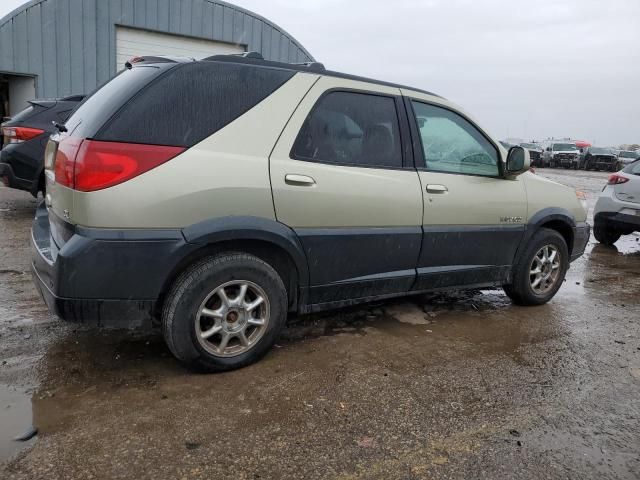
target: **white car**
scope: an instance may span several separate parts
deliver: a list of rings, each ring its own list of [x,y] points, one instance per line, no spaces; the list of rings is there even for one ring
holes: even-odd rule
[[[608,245],[613,245],[620,237],[640,230],[640,159],[617,173],[610,176],[607,184],[597,201],[594,213],[594,235],[599,242]]]

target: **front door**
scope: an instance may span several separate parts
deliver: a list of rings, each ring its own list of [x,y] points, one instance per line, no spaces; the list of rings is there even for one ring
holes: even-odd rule
[[[310,274],[309,303],[319,305],[409,291],[414,283],[422,235],[422,198],[419,177],[412,165],[404,166],[408,142],[408,125],[398,89],[380,86],[378,91],[363,90],[366,85],[359,82],[323,76],[310,91],[290,120],[270,158],[270,169],[274,202],[277,219],[294,230],[300,239],[307,256]]]
[[[523,234],[527,211],[526,194],[522,180],[502,178],[500,151],[488,137],[465,117],[443,106],[416,100],[406,100],[416,137],[417,163],[424,200],[423,226],[424,230],[423,244],[418,266],[417,290],[459,286],[474,286],[499,285],[506,280]]]

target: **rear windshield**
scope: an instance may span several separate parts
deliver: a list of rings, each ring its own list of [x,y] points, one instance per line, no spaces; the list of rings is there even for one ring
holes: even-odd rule
[[[88,97],[79,105],[65,124],[71,135],[86,138],[92,138],[103,125],[136,93],[145,85],[161,73],[161,68],[157,66],[141,66],[128,70],[123,71]],[[172,66],[176,64],[166,64]]]
[[[522,143],[521,146],[528,149],[538,149],[539,147],[537,145],[529,143]]]
[[[18,122],[23,121],[29,117],[35,109],[36,108],[32,105],[29,106],[12,117],[8,121],[14,122]]]
[[[182,64],[161,76],[127,103],[100,131],[95,138],[99,140],[190,147],[216,132],[252,108],[279,88],[294,75],[293,71],[231,63],[202,61]]]
[[[610,155],[611,153],[611,151],[605,148],[591,148],[590,151],[593,154],[606,155]]]
[[[630,164],[622,170],[625,173],[636,175],[640,175],[640,160],[639,160]]]

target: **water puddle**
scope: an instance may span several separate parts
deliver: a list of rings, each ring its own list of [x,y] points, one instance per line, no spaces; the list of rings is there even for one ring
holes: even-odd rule
[[[17,453],[22,449],[32,444],[35,440],[24,442],[13,441],[13,439],[27,431],[31,427],[32,418],[31,395],[20,389],[5,385],[0,385],[0,463],[5,461]]]

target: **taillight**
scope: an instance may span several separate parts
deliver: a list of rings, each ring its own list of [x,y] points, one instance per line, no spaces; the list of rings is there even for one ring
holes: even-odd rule
[[[182,147],[164,146],[108,142],[85,140],[80,146],[75,160],[74,179],[73,189],[88,192],[107,188],[120,184],[144,173],[168,161],[186,150]]]
[[[57,145],[57,149],[55,149],[55,160],[54,165],[55,179],[56,183],[70,188],[74,188],[74,174],[76,157],[83,142],[83,139],[72,137],[64,137]],[[46,160],[47,150],[45,153],[45,162]]]
[[[609,177],[608,181],[608,185],[616,185],[623,184],[629,181],[629,178],[616,174],[614,174]]]
[[[35,128],[21,127],[2,127],[2,134],[4,137],[4,143],[7,144],[23,143],[24,142],[32,139],[44,133],[44,130]]]

